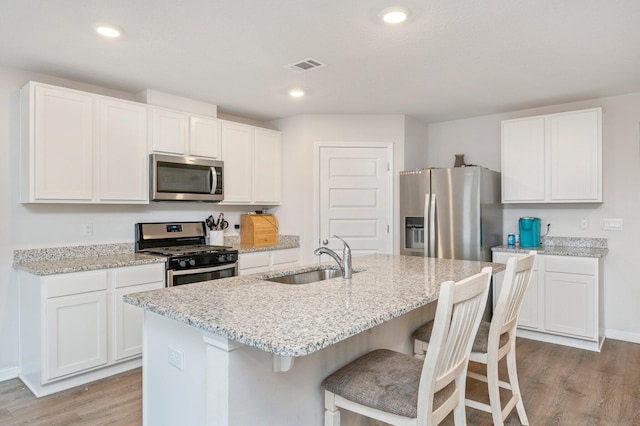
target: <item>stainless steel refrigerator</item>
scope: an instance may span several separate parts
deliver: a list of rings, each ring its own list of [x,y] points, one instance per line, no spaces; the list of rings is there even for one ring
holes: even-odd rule
[[[401,237],[400,254],[452,259],[491,261],[491,247],[503,244],[500,173],[476,166],[441,169],[424,169],[400,173],[400,197]]]

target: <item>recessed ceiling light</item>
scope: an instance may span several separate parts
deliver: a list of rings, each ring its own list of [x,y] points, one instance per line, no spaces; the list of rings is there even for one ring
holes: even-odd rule
[[[383,10],[380,15],[384,22],[392,24],[402,23],[408,18],[409,14],[409,10],[403,7],[392,7]]]
[[[294,89],[289,91],[289,95],[292,97],[302,97],[306,94],[305,93],[303,90],[299,89]]]
[[[96,32],[105,37],[111,38],[115,38],[119,37],[122,33],[121,29],[115,26],[107,25],[101,25],[96,27]]]

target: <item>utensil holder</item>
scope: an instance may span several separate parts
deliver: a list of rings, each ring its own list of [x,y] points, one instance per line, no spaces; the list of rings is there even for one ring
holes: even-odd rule
[[[224,231],[220,230],[210,230],[208,236],[207,234],[208,244],[210,245],[223,246],[224,244]]]

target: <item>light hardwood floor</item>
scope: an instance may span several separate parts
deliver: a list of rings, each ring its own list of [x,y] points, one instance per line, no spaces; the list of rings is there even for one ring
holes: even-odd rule
[[[564,425],[571,426],[600,425],[640,425],[640,345],[607,339],[601,353],[587,351],[518,338],[517,353],[520,382],[529,419],[532,426]],[[45,425],[49,426],[78,425],[140,425],[142,412],[141,371],[139,369],[76,388],[38,399],[17,379],[0,382],[0,425]],[[467,408],[467,423],[472,426],[492,425],[490,414]],[[478,399],[486,395],[484,384],[469,380],[467,388],[467,394]],[[507,419],[506,425],[520,425],[515,411]],[[448,417],[443,424],[452,426],[453,420]],[[501,377],[506,372],[501,368]]]

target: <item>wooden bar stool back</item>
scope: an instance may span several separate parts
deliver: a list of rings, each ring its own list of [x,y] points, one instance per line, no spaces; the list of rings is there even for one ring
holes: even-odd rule
[[[340,408],[394,425],[437,425],[453,411],[456,425],[466,425],[465,404],[465,388],[469,354],[486,302],[491,274],[491,268],[483,268],[481,273],[455,283],[449,281],[441,285],[434,323],[432,342],[423,361],[409,355],[389,350],[381,349],[370,352],[328,376],[322,383],[325,394],[325,426],[340,426]]]
[[[528,420],[523,403],[518,381],[516,363],[516,330],[518,317],[523,299],[530,283],[536,255],[536,251],[530,251],[527,255],[520,257],[513,257],[508,260],[503,282],[495,307],[492,322],[481,321],[470,355],[470,361],[486,364],[487,376],[468,371],[468,377],[487,383],[490,404],[484,403],[466,398],[466,406],[484,411],[492,414],[494,425],[503,425],[505,420],[515,405],[521,424],[528,425]],[[429,346],[429,324],[425,324],[413,333],[415,356],[420,356],[425,346]],[[498,367],[499,361],[506,357],[508,382],[500,381],[498,375]],[[500,397],[500,388],[508,389],[512,392],[509,400],[502,409]]]

